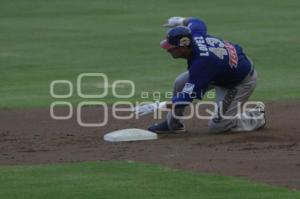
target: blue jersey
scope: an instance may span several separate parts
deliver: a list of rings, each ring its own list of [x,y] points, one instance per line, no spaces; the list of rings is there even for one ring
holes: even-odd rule
[[[231,88],[239,84],[249,73],[251,69],[251,63],[243,52],[242,48],[238,45],[233,44],[224,40],[207,34],[206,26],[204,22],[195,18],[190,18],[188,21],[188,26],[192,33],[192,56],[188,60],[189,79],[182,92],[178,95],[173,97],[173,103],[180,102],[192,101],[194,98],[201,99],[210,84],[211,85],[220,86],[226,88]]]

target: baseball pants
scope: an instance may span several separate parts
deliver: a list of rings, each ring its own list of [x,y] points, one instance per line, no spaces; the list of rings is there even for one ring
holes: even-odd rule
[[[261,115],[263,114],[256,109],[247,109],[247,111],[241,112],[239,107],[245,103],[249,98],[253,92],[256,86],[257,75],[255,70],[249,74],[245,77],[243,81],[233,88],[229,89],[217,86],[209,86],[215,88],[216,94],[216,105],[215,115],[208,123],[209,131],[213,133],[219,133],[229,131],[252,131],[261,127],[264,119]],[[180,125],[181,121],[179,118],[184,115],[184,111],[185,107],[181,106],[173,110],[174,114],[170,111],[167,116],[168,125],[170,129],[176,129]],[[173,95],[178,95],[176,94],[182,91],[189,78],[189,73],[186,71],[177,77],[174,83]]]

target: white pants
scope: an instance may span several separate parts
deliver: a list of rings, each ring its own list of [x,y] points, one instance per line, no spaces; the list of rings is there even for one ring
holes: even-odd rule
[[[260,127],[264,124],[264,119],[261,113],[256,109],[249,110],[238,114],[238,110],[242,110],[238,107],[243,105],[249,98],[253,92],[256,86],[256,70],[251,74],[247,75],[243,81],[233,88],[229,89],[217,86],[212,86],[216,91],[216,96],[217,110],[215,110],[216,114],[215,118],[209,121],[208,125],[210,132],[214,133],[218,133],[228,131],[252,131]],[[175,95],[179,92],[181,92],[189,78],[189,74],[188,71],[179,75],[174,82],[174,86],[173,95]],[[175,129],[181,121],[173,117],[170,111],[167,116],[168,125],[170,129]],[[184,112],[184,107],[179,107],[181,108],[176,108],[175,112],[176,116],[182,116]],[[222,116],[228,117],[231,116],[231,119],[224,119]]]

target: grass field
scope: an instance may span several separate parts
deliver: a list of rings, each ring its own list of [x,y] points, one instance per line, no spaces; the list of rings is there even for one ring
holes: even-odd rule
[[[171,170],[163,167],[132,163],[116,162],[106,162],[104,163],[87,163],[45,166],[5,167],[0,169],[0,188],[1,186],[0,198],[5,199],[29,199],[52,198],[59,199],[72,198],[76,199],[93,198],[109,199],[114,198],[146,199],[150,198],[177,199],[182,198],[197,199],[201,198],[206,199],[212,198],[216,199],[265,198],[275,199],[290,198],[300,198],[300,192],[292,191],[282,188],[274,188],[270,186],[259,184],[236,178],[217,176],[203,175]]]
[[[291,100],[300,98],[300,68],[298,64],[298,52],[300,51],[299,26],[300,15],[299,10],[300,2],[296,0],[244,1],[233,0],[225,1],[220,0],[212,1],[171,1],[163,0],[159,1],[117,0],[113,1],[79,0],[25,0],[0,0],[0,68],[1,72],[0,85],[0,108],[17,108],[48,107],[53,100],[49,93],[49,85],[54,80],[70,80],[76,86],[76,77],[82,73],[106,73],[110,84],[119,79],[127,79],[136,82],[136,94],[131,100],[138,100],[142,91],[159,92],[170,91],[175,77],[187,67],[183,60],[173,60],[169,55],[159,48],[159,42],[164,37],[165,31],[161,26],[169,16],[199,16],[207,22],[209,33],[242,45],[249,56],[254,59],[259,75],[259,83],[253,98],[261,100]],[[173,198],[231,198],[300,198],[299,192],[257,184],[243,180],[229,177],[201,175],[176,171],[150,165],[119,163],[83,163],[85,164],[0,167],[0,199],[31,198],[132,198]],[[85,91],[92,93],[99,92],[99,83],[96,79],[86,83]],[[100,100],[110,103],[116,101],[110,90],[108,97]],[[81,100],[74,90],[73,97],[67,100],[76,104]],[[59,93],[66,92],[64,87],[57,88]],[[121,92],[127,92],[128,88],[124,87]]]
[[[157,45],[164,36],[165,31],[161,26],[169,16],[179,15],[200,17],[207,22],[209,33],[219,36],[242,45],[249,56],[255,60],[260,79],[254,98],[266,100],[289,99],[296,99],[300,98],[299,79],[300,69],[297,64],[297,59],[300,43],[298,36],[300,15],[298,11],[299,1],[293,0],[282,1],[274,0],[264,2],[256,0],[250,2],[233,0],[227,1],[186,1],[183,5],[182,1],[130,1],[62,0],[45,1],[35,0],[22,1],[14,0],[1,0],[0,15],[0,67],[1,71],[0,86],[0,107],[5,108],[47,106],[53,101],[49,93],[49,86],[52,80],[65,79],[72,81],[75,85],[78,74],[89,72],[101,72],[108,75],[111,84],[113,80],[122,79],[133,80],[136,84],[136,96],[130,100],[139,99],[141,91],[170,91],[173,81],[177,74],[186,69],[185,61],[174,60]],[[102,100],[110,103],[117,100],[112,97],[110,89],[109,96]],[[78,102],[79,98],[75,92],[71,101]],[[89,87],[93,92],[100,89]]]

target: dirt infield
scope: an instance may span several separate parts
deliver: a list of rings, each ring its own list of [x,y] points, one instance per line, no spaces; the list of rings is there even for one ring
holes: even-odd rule
[[[300,131],[298,127],[300,115],[300,102],[291,102],[289,103],[271,103],[267,104],[268,123],[265,129],[251,133],[230,133],[218,135],[209,134],[207,130],[207,121],[203,121],[194,119],[186,122],[189,133],[182,135],[166,135],[155,141],[132,142],[126,143],[108,143],[103,141],[103,135],[113,130],[128,128],[145,128],[154,121],[150,116],[138,120],[117,120],[110,118],[107,126],[99,128],[84,128],[77,125],[75,116],[71,120],[61,121],[50,119],[49,109],[19,110],[0,110],[0,165],[29,164],[38,164],[62,162],[73,162],[103,160],[129,160],[160,164],[173,168],[188,170],[208,172],[218,174],[240,176],[260,182],[300,189]],[[99,112],[90,109],[85,112],[87,121],[92,121],[99,117]]]

